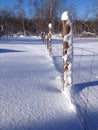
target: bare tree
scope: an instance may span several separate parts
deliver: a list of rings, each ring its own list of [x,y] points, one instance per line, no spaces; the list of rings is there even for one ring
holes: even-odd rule
[[[9,13],[7,9],[3,9],[1,12],[1,17],[2,15],[1,20],[1,26],[3,26],[3,29],[6,30],[7,30],[8,23],[7,20],[8,22],[8,17]]]
[[[97,19],[98,21],[98,1],[96,0],[94,0],[93,12],[95,19]]]
[[[58,19],[58,11],[60,8],[60,2],[62,1],[56,0],[47,0],[46,7],[45,11],[46,9],[45,14],[47,21],[47,22],[51,22],[52,24],[52,30],[55,31],[56,20]]]
[[[32,19],[34,15],[34,4],[32,0],[28,0],[28,9],[29,7],[28,11],[30,19]]]
[[[77,19],[78,19],[76,6],[74,5],[76,4],[72,3],[67,7],[68,9],[68,13],[69,11],[70,18],[73,22],[73,31],[74,33],[72,34],[77,35],[78,35],[79,31],[77,29]]]
[[[18,0],[18,4],[14,6],[15,11],[14,9],[15,13],[15,15],[21,20],[21,24],[20,25],[22,33],[25,34],[25,22],[24,24],[26,15],[25,13],[25,9],[24,11],[23,5],[24,1],[22,0]]]
[[[60,25],[60,22],[58,21],[60,13],[61,13],[63,12],[58,12],[62,10],[62,3],[61,5],[62,1],[58,0],[46,0],[42,1],[44,0],[36,1],[36,0],[34,1],[35,13],[35,18],[38,19],[36,25],[38,29],[39,27],[39,30],[42,30],[49,31],[45,28],[47,28],[49,22],[50,23],[51,21],[53,28],[52,26],[52,31],[55,31],[58,25]]]

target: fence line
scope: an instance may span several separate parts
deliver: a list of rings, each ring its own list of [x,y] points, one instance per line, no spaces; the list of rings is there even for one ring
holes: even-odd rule
[[[96,61],[98,61],[98,53],[96,53],[92,50],[87,49],[82,47],[77,46],[73,46],[73,86],[71,91],[72,95],[72,100],[75,104],[77,109],[77,113],[83,127],[83,130],[97,130],[98,126],[98,115],[96,120],[94,118],[98,113],[94,113],[92,112],[97,112],[95,104],[93,103],[95,99],[96,104],[98,104],[98,97],[97,95],[98,91],[96,91],[98,84],[98,78],[97,80],[98,75],[98,71],[96,71],[97,66],[98,66]],[[57,44],[57,41],[52,40],[52,44],[53,54],[52,52],[53,56],[52,57],[55,65],[58,70],[61,74],[61,76],[63,72],[62,69],[63,71],[62,48],[62,41],[59,41]],[[93,101],[92,99],[93,97]]]
[[[78,55],[75,55],[73,57],[73,66],[74,64],[73,68],[74,68],[73,71],[73,77],[77,77],[73,82],[74,86],[77,86],[77,89],[86,89],[82,91],[80,90],[78,91],[81,91],[81,95],[78,94],[80,93],[76,93],[76,98],[72,93],[72,98],[74,99],[74,103],[77,104],[75,105],[80,107],[78,108],[77,106],[77,111],[79,116],[79,120],[80,119],[83,126],[84,130],[92,130],[93,127],[93,130],[96,130],[98,126],[96,126],[96,122],[94,122],[94,114],[90,112],[91,110],[95,112],[96,111],[95,107],[92,103],[90,99],[91,99],[91,97],[97,100],[95,101],[98,101],[97,98],[98,100],[98,98],[95,93],[96,92],[96,88],[92,88],[92,86],[98,86],[98,81],[96,81],[97,73],[98,72],[94,72],[94,67],[98,67],[97,66],[96,60],[98,60],[98,54],[88,49],[82,48],[83,47],[78,47],[74,46],[74,55],[77,50]],[[78,71],[75,70],[77,68],[78,68]],[[86,58],[90,58],[89,60]],[[96,102],[97,103],[98,105],[98,102]],[[76,65],[76,67],[75,69],[75,67]]]

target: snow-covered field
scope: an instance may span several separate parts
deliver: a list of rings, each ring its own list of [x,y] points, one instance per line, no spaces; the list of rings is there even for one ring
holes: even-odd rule
[[[34,38],[26,39],[28,38],[19,38],[21,39],[1,40],[0,43],[0,130],[66,130],[64,129],[69,130],[73,129],[73,127],[77,130],[81,129],[81,125],[79,120],[78,120],[74,105],[71,102],[68,94],[67,93],[65,94],[61,92],[61,86],[60,73],[57,71],[53,62],[50,58],[47,50],[45,46],[39,38],[38,39]]]
[[[73,69],[73,75],[74,83],[73,90],[73,94],[72,96],[77,107],[78,113],[79,118],[81,122],[84,127],[85,130],[98,130],[98,39],[79,39],[74,41],[75,45],[74,46],[74,52]]]
[[[74,39],[73,44],[73,50],[74,54],[73,59],[73,86],[70,93],[71,93],[71,97],[72,101],[75,105],[77,110],[78,117],[82,125],[84,130],[97,130],[98,128],[98,39],[88,39],[84,38],[86,39]],[[62,43],[62,41],[56,40],[54,42],[53,48],[54,54],[53,52],[54,57],[54,61],[58,71],[61,72],[62,72],[61,59],[62,54],[61,52],[62,48],[60,44]]]
[[[98,69],[97,65],[98,63],[98,54],[96,54],[98,49],[98,42],[97,44],[98,39],[92,39],[88,40],[84,39],[80,39],[74,40],[74,50],[73,71],[73,81],[74,85],[71,92],[72,98],[71,97],[67,87],[65,92],[61,92],[62,86],[61,82],[62,70],[62,39],[54,39],[52,42],[53,46],[52,47],[52,53],[53,57],[51,59],[45,45],[42,42],[40,38],[33,37],[31,38],[20,38],[14,39],[0,40],[0,130],[85,130],[98,130],[98,102],[97,98],[98,90]],[[87,49],[87,51],[82,49],[81,48]],[[88,113],[90,117],[88,120]],[[93,75],[92,70],[94,73]]]

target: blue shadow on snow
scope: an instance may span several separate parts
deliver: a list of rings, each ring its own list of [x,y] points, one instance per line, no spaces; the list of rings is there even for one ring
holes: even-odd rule
[[[0,49],[0,53],[4,53],[15,52],[24,52],[22,51],[9,49]]]
[[[89,87],[93,87],[98,85],[98,81],[93,81],[89,82],[76,84],[74,85],[74,89],[78,92],[82,91],[84,88]]]

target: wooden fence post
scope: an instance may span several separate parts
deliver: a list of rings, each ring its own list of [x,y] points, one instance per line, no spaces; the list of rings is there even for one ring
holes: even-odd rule
[[[63,60],[63,90],[67,87],[72,86],[72,61],[73,53],[72,38],[72,28],[68,13],[66,10],[62,15],[61,18],[62,22],[63,34],[63,58],[62,56]]]
[[[51,44],[52,40],[52,24],[50,22],[48,25],[49,30],[48,35],[48,36],[47,49],[49,50],[49,54],[51,57],[52,53],[52,42]]]

